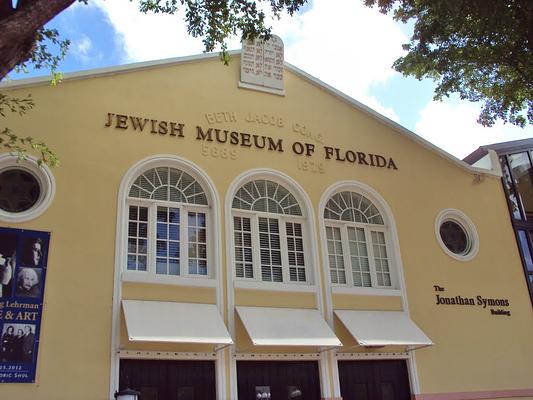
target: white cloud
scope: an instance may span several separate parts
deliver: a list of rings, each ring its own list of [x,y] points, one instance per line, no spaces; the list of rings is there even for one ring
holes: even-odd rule
[[[384,107],[377,99],[368,95],[368,90],[371,84],[386,81],[396,74],[391,67],[392,62],[402,53],[401,44],[408,40],[397,24],[388,16],[381,15],[378,11],[364,6],[361,1],[345,0],[337,0],[333,6],[329,0],[315,0],[306,12],[292,17],[286,16],[272,22],[274,33],[282,37],[286,45],[284,59],[392,119],[400,121],[393,109]],[[187,34],[182,12],[173,16],[157,14],[143,14],[138,11],[136,3],[128,0],[117,0],[109,1],[97,0],[96,4],[104,11],[119,35],[119,43],[126,53],[126,62],[142,61],[202,53],[204,47],[200,39],[194,39]],[[234,36],[229,43],[229,48],[240,48],[240,40]]]
[[[311,9],[305,13],[292,18],[284,18],[274,26],[275,33],[279,32],[286,43],[286,60],[349,95],[360,100],[365,97],[371,84],[385,82],[397,73],[390,66],[403,52],[401,45],[408,39],[391,17],[380,14],[377,10],[364,6],[361,1],[339,0],[334,3],[326,0],[315,0]]]
[[[287,16],[273,23],[273,31],[285,40],[285,59],[291,63],[380,113],[399,123],[400,118],[393,108],[383,106],[378,98],[368,95],[370,85],[378,83],[384,83],[397,73],[390,66],[403,52],[401,45],[407,42],[407,38],[398,25],[388,16],[382,15],[375,9],[368,8],[358,1],[348,0],[338,0],[333,7],[331,1],[323,0],[315,0],[311,9],[304,13],[291,18]]]
[[[202,53],[203,45],[200,39],[195,39],[188,35],[183,20],[183,12],[175,15],[151,14],[144,14],[138,11],[138,3],[127,0],[114,0],[110,1],[96,0],[96,5],[102,9],[119,36],[117,39],[126,54],[125,62],[133,62],[160,59]]]
[[[314,0],[311,7],[301,14],[290,17],[285,15],[279,20],[272,20],[273,32],[285,41],[285,60],[395,121],[401,123],[399,114],[392,108],[384,106],[379,99],[369,94],[370,85],[385,83],[397,74],[390,66],[403,52],[401,44],[408,42],[406,27],[396,22],[388,15],[382,15],[375,9],[365,7],[361,1],[347,0]],[[204,48],[201,39],[194,39],[186,31],[183,12],[173,15],[143,14],[138,11],[138,3],[127,0],[95,0],[95,4],[104,12],[118,34],[115,39],[126,55],[124,62],[132,62],[182,56],[201,53]],[[419,112],[420,118],[415,127],[416,132],[438,146],[458,157],[463,157],[481,145],[533,136],[531,127],[525,130],[509,125],[498,124],[492,128],[484,128],[477,123],[478,107],[470,103],[449,100],[445,102],[431,102]],[[239,39],[235,37],[229,41],[229,49],[240,49]],[[85,42],[80,42],[79,51],[83,53]],[[268,3],[261,3],[264,10],[268,12]]]
[[[383,106],[380,102],[376,97],[364,95],[359,97],[358,101],[371,108],[375,111],[400,124],[400,117],[393,108]]]
[[[72,46],[72,51],[75,57],[79,59],[82,63],[87,63],[91,61],[90,53],[93,48],[93,44],[90,38],[85,35],[82,35],[79,40],[75,41]]]
[[[441,102],[430,102],[420,113],[420,118],[415,127],[416,133],[458,158],[463,158],[481,145],[533,137],[533,126],[524,129],[508,124],[498,123],[490,128],[485,128],[476,122],[480,109],[478,104],[449,100]]]

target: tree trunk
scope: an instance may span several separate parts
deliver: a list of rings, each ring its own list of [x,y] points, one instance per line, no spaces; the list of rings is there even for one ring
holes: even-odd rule
[[[7,16],[4,14],[0,20],[0,80],[4,78],[14,67],[28,59],[35,44],[36,32],[40,29],[54,17],[77,0],[35,0],[28,2],[20,2],[19,6],[11,13]]]

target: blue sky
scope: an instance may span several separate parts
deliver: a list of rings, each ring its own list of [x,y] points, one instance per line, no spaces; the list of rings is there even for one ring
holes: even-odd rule
[[[336,0],[334,8],[329,0],[314,0],[293,18],[285,17],[278,21],[272,21],[273,31],[283,39],[285,44],[285,59],[291,63],[397,122],[460,159],[483,144],[533,137],[533,127],[522,129],[509,125],[498,124],[491,128],[483,128],[476,123],[479,105],[461,101],[454,96],[442,102],[432,102],[434,85],[432,81],[404,77],[392,70],[391,63],[402,54],[401,44],[409,40],[411,26],[395,23],[390,16],[385,16],[362,5],[362,0]],[[54,19],[48,26],[59,29],[63,37],[71,39],[72,44],[68,55],[60,67],[61,72],[68,72],[202,53],[202,42],[187,35],[181,16],[143,15],[136,10],[136,3],[128,0],[91,0],[90,5],[76,4]],[[237,37],[230,41],[230,49],[241,48]]]

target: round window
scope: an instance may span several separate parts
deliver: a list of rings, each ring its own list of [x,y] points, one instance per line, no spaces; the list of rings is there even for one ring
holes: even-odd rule
[[[15,213],[22,212],[30,209],[38,202],[41,192],[41,187],[36,177],[26,170],[14,168],[5,170],[0,172],[0,208],[6,212]]]
[[[466,261],[471,259],[477,254],[479,243],[475,227],[471,220],[464,214],[458,210],[448,209],[442,211],[437,217],[435,227],[437,239],[442,248],[447,254],[456,259],[462,261]]]
[[[48,206],[53,198],[55,186],[53,177],[50,170],[45,166],[39,166],[35,160],[31,159],[23,160],[19,160],[15,157],[7,154],[2,154],[0,157],[0,221],[17,222],[22,222],[30,220],[41,214]]]
[[[469,247],[469,239],[466,232],[460,224],[455,221],[451,220],[447,220],[442,223],[439,230],[440,236],[444,244],[449,250],[455,254],[463,255],[468,253]]]

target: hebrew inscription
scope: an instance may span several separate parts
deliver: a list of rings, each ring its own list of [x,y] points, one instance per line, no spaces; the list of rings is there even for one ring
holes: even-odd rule
[[[284,46],[282,40],[278,36],[272,35],[268,41],[257,39],[253,41],[243,41],[241,57],[241,82],[264,87],[281,90],[284,88],[283,77]]]

